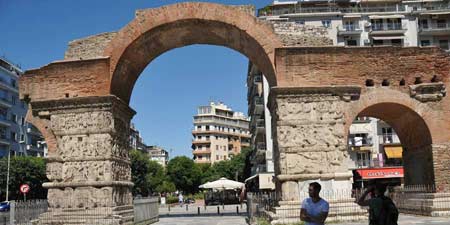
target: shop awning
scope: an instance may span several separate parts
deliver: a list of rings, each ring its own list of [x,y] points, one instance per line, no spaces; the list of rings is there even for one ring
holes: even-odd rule
[[[384,150],[387,156],[387,158],[402,158],[402,154],[403,150],[401,146],[386,146],[385,145]]]
[[[399,18],[406,18],[404,17],[406,16],[397,14],[394,14],[390,15],[375,15],[369,16],[369,19],[384,19]]]
[[[361,169],[357,170],[357,171],[363,179],[369,179],[388,178],[402,178],[404,174],[404,172],[403,168],[375,168],[373,169]]]
[[[371,37],[375,40],[385,40],[400,39],[404,39],[404,36],[373,36]]]

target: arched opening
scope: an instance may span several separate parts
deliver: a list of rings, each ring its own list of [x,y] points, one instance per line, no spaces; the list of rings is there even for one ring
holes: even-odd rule
[[[252,15],[233,7],[209,3],[181,3],[161,8],[137,12],[137,18],[121,30],[106,48],[104,54],[111,57],[111,93],[128,102],[135,82],[142,71],[152,60],[163,53],[172,49],[195,44],[206,44],[224,46],[235,50],[245,55],[263,72],[271,86],[276,85],[276,81],[274,65],[274,48],[283,46],[269,26],[258,21]],[[166,17],[154,17],[158,14],[171,14]],[[190,8],[189,13],[185,13],[185,8]]]
[[[357,139],[351,134],[349,140],[351,150],[355,143],[356,139],[359,143],[357,144],[361,146],[365,145],[370,146],[369,151],[359,154],[359,158],[354,156],[356,160],[360,159],[360,164],[369,167],[376,167],[382,169],[377,173],[380,175],[386,173],[388,177],[390,172],[383,167],[396,167],[403,166],[404,175],[402,181],[404,185],[434,185],[434,176],[431,134],[423,118],[410,108],[400,104],[387,102],[385,103],[378,103],[364,108],[358,115],[352,126],[359,126],[368,130],[367,134],[359,134]],[[353,143],[350,142],[353,137]],[[358,147],[359,151],[362,148]],[[364,124],[362,126],[357,124]]]

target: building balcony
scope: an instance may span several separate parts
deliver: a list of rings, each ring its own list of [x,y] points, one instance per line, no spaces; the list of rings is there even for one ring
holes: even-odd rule
[[[276,10],[268,9],[264,8],[258,10],[258,17],[277,16],[281,15],[285,15],[298,16],[302,14],[308,15],[313,14],[318,16],[325,15],[333,14],[356,13],[362,13],[385,12],[406,12],[406,6],[396,6],[374,7],[338,7],[334,6],[324,7],[303,7],[299,5],[295,6],[296,5],[291,5],[291,6]]]
[[[210,144],[211,142],[211,140],[193,140],[192,143],[193,145],[198,144]]]
[[[0,117],[0,126],[5,127],[10,127],[11,125],[11,121],[7,120],[5,117],[1,116]]]
[[[356,25],[350,24],[352,25],[348,25],[338,26],[338,35],[359,35],[361,34],[363,30],[360,26],[355,24]]]
[[[16,87],[10,86],[12,85],[2,80],[0,80],[0,89],[1,89],[12,92],[16,94],[19,94],[18,88]]]
[[[257,119],[256,122],[256,129],[257,133],[260,132],[260,133],[264,133],[265,131],[265,120],[263,119]]]
[[[10,141],[11,142],[9,138],[8,138],[4,135],[0,135],[0,145],[10,145]]]
[[[7,98],[0,97],[0,106],[7,108],[11,108],[12,106],[12,105],[11,101]]]
[[[258,97],[254,97],[253,102],[254,106],[253,104],[254,109],[253,111],[253,115],[262,115],[262,114],[264,111],[264,101],[263,97],[257,96]]]
[[[384,34],[382,35],[393,34],[402,34],[406,32],[406,29],[404,29],[401,23],[385,23],[381,24],[372,24],[370,34],[373,35]]]
[[[199,160],[197,159],[193,162],[201,164],[211,164],[211,161],[209,160]]]
[[[419,33],[422,35],[446,35],[444,34],[450,35],[450,24],[446,23],[436,23],[431,25],[421,26],[419,29]]]
[[[397,136],[393,134],[382,134],[384,135],[379,135],[379,142],[382,144],[400,144],[400,140],[399,142],[398,138],[394,138]]]
[[[215,130],[201,131],[193,130],[192,133],[194,135],[211,135],[218,134],[228,136],[233,136],[246,138],[250,138],[251,136],[250,134],[234,132],[230,131],[231,132],[225,131]]]
[[[211,149],[202,149],[200,150],[194,150],[193,153],[194,155],[198,155],[211,154]]]

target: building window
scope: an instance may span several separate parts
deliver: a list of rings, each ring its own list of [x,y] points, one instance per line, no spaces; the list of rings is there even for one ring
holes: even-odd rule
[[[216,156],[216,160],[219,160],[219,156],[217,154]]]
[[[430,46],[431,44],[430,40],[421,40],[421,46]]]
[[[219,146],[217,144],[216,146],[216,150],[219,150]]]
[[[11,86],[15,88],[17,87],[17,81],[15,79],[11,79]]]
[[[296,20],[295,23],[301,25],[305,25],[305,20]]]
[[[208,125],[206,125],[206,131],[209,131],[210,130],[210,126]]]
[[[11,140],[17,142],[17,134],[15,132],[11,132],[10,135],[11,135],[10,139],[11,137]]]
[[[391,42],[392,45],[395,46],[402,46],[402,40],[400,39],[392,39]]]
[[[346,40],[346,45],[349,46],[357,46],[357,40]]]
[[[331,26],[331,20],[323,20],[321,21],[323,26],[327,28],[330,28]]]
[[[22,134],[20,136],[20,142],[25,142],[25,136],[26,135]]]
[[[21,125],[25,125],[25,118],[23,117],[21,117]]]
[[[426,19],[422,19],[421,21],[420,19],[420,24],[422,29],[428,29],[428,20]]]
[[[17,115],[13,114],[11,114],[11,121],[15,123],[17,123]]]
[[[17,100],[16,96],[12,95],[11,97],[11,101],[12,105],[16,105],[16,100]]]
[[[448,40],[439,40],[439,47],[445,50],[448,50],[449,48]]]

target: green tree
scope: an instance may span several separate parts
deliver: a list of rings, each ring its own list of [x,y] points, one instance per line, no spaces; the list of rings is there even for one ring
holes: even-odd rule
[[[139,195],[147,196],[152,193],[156,191],[156,187],[160,185],[164,180],[165,174],[164,169],[161,165],[154,161],[149,160],[148,156],[144,153],[137,150],[131,150],[130,153],[131,167],[132,181],[134,184],[132,191],[134,195],[141,194]]]
[[[170,181],[166,180],[161,183],[161,184],[156,187],[156,191],[159,193],[171,193],[176,191],[176,187],[174,183]]]
[[[9,199],[23,199],[22,195],[19,190],[20,185],[24,184],[28,184],[30,187],[30,192],[27,193],[27,199],[45,199],[47,196],[47,189],[43,188],[42,184],[49,181],[46,177],[46,164],[44,159],[42,158],[27,156],[18,156],[14,157],[11,157],[10,166],[9,193]],[[5,199],[6,195],[6,188],[7,168],[8,158],[4,157],[0,159],[0,185],[1,199]]]
[[[194,193],[198,191],[198,186],[200,185],[201,177],[201,169],[195,164],[193,160],[185,156],[177,156],[169,161],[167,168],[167,174],[169,178],[175,185],[177,189],[182,191],[186,193]]]

